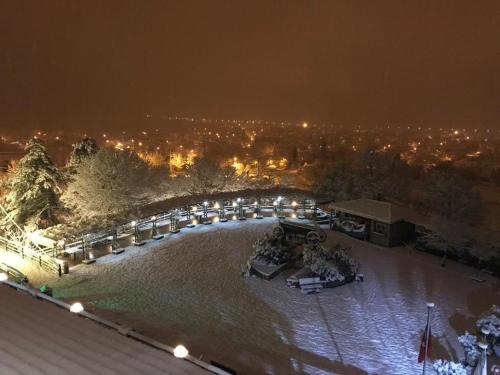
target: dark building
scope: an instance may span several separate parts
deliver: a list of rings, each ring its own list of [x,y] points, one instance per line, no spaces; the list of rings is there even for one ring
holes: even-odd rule
[[[415,230],[415,225],[405,219],[409,215],[405,208],[386,202],[367,199],[358,199],[354,200],[333,203],[332,207],[335,211],[335,218],[332,228],[346,233],[354,237],[364,239],[379,245],[388,246],[396,246],[404,243],[413,238]]]

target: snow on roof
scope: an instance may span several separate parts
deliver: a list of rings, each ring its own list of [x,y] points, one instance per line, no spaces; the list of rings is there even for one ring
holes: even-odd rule
[[[333,203],[331,206],[337,210],[354,215],[386,223],[394,223],[403,220],[407,217],[407,213],[404,208],[391,203],[369,199],[358,199],[352,200]]]
[[[178,359],[168,353],[122,335],[116,331],[72,313],[47,301],[36,299],[26,293],[0,283],[0,373],[4,375],[25,374],[47,374],[60,375],[64,374],[83,375],[104,374],[108,375],[129,374],[143,374],[147,375],[166,374],[200,375],[211,373],[186,360]]]

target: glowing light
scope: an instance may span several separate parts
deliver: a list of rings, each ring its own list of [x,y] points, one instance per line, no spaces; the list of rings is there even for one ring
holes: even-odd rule
[[[232,204],[233,207],[236,207],[237,206],[237,202],[233,201]]]
[[[454,133],[454,135],[458,135],[459,134],[458,130],[455,130]]]
[[[75,313],[79,313],[83,311],[84,311],[83,305],[81,303],[77,302],[75,303],[73,303],[70,307],[70,312]]]
[[[132,226],[136,226],[137,222],[136,221],[132,221],[131,224]]]
[[[295,201],[293,201],[292,204],[293,207],[296,207],[297,206],[297,202]]]
[[[89,254],[89,259],[92,260],[94,259],[94,255],[91,251]]]
[[[179,345],[175,347],[174,352],[174,356],[178,358],[185,358],[189,353],[187,349],[187,348],[182,345]]]
[[[3,282],[7,280],[8,279],[8,275],[7,274],[2,272],[1,274],[0,272],[0,282]]]
[[[196,212],[198,210],[197,206],[194,206],[191,208],[193,212]]]
[[[220,207],[219,203],[217,201],[214,205],[215,210],[216,209],[219,209]]]
[[[208,202],[206,201],[204,202],[203,203],[203,204],[205,207],[208,206]]]
[[[307,122],[303,122],[302,125],[303,128],[307,128],[308,127],[308,123]]]

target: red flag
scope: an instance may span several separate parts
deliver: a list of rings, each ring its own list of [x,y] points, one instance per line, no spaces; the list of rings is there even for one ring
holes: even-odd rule
[[[431,340],[432,338],[431,333],[431,329],[429,326],[429,335],[428,340],[426,340],[427,326],[422,336],[420,347],[420,349],[418,359],[418,363],[420,363],[424,361],[426,350],[427,352],[427,358],[431,358]],[[426,348],[426,343],[428,343],[427,347],[427,351]]]

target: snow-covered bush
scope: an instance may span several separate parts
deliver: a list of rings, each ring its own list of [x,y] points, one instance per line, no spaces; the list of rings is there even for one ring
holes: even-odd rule
[[[490,309],[490,313],[476,322],[476,325],[480,331],[481,330],[485,329],[489,331],[488,337],[491,341],[490,342],[493,347],[500,346],[500,307],[496,305],[492,305]]]
[[[465,359],[468,364],[473,367],[476,365],[478,360],[480,356],[480,351],[477,345],[477,337],[471,334],[466,330],[464,335],[458,337],[458,341],[460,342],[464,349],[465,355]]]
[[[320,245],[308,245],[304,247],[303,258],[304,266],[309,267],[312,271],[325,279],[325,280],[335,282],[343,282],[347,278],[351,278],[355,276],[357,269],[355,261],[342,249],[338,245],[331,249],[327,249]]]
[[[257,240],[254,245],[255,251],[255,260],[268,264],[276,264],[274,265],[285,263],[289,260],[290,256],[290,252],[289,248],[281,243],[281,241],[270,237],[266,233],[265,237]]]
[[[433,368],[435,372],[439,375],[467,375],[467,370],[463,364],[450,361],[446,360],[438,360],[433,363]]]

